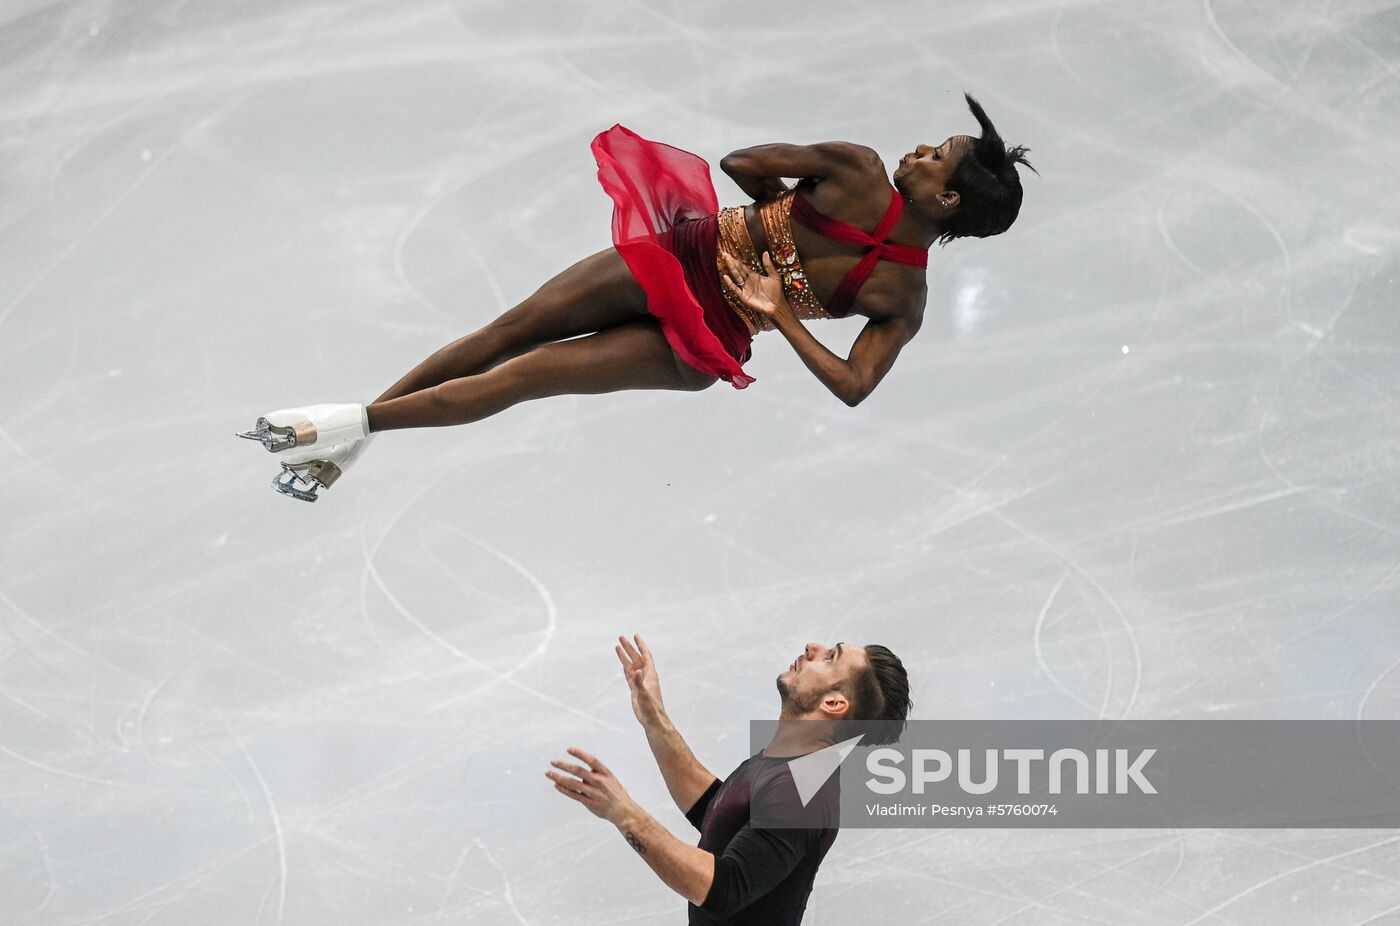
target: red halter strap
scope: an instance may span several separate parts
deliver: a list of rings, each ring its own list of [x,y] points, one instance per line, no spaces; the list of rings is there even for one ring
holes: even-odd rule
[[[791,218],[826,237],[853,244],[866,246],[868,250],[853,269],[841,280],[828,303],[827,310],[834,316],[841,317],[848,313],[858,291],[881,259],[922,268],[927,268],[928,254],[926,250],[911,246],[886,243],[885,239],[895,227],[903,211],[902,197],[892,187],[890,204],[875,228],[868,233],[855,226],[831,218],[818,211],[801,195],[794,195],[791,210]]]

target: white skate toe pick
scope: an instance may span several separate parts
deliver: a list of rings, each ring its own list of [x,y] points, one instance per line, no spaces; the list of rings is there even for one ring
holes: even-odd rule
[[[258,418],[254,428],[236,436],[261,442],[269,452],[280,452],[294,448],[309,449],[313,447],[328,448],[341,443],[364,438],[369,432],[366,406],[358,404],[323,404],[278,410]]]

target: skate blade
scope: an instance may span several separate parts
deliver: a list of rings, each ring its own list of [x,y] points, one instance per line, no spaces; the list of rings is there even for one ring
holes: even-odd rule
[[[298,446],[315,443],[316,437],[316,429],[310,422],[304,421],[288,426],[273,426],[265,417],[259,417],[254,428],[248,431],[236,433],[236,437],[258,441],[270,452],[279,452]]]
[[[274,480],[272,484],[273,488],[280,493],[302,501],[314,502],[319,498],[318,491],[329,489],[341,475],[341,469],[332,462],[317,460],[302,464],[283,464],[283,469]]]
[[[317,492],[320,487],[317,483],[303,479],[293,472],[283,471],[273,480],[272,487],[281,494],[306,502],[316,502],[318,497]]]

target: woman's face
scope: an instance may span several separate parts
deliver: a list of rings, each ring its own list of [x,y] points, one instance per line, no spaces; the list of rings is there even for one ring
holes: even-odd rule
[[[970,136],[961,135],[950,137],[937,146],[921,145],[901,159],[893,174],[894,184],[901,194],[934,215],[951,210],[957,206],[958,192],[947,190],[946,185],[960,159],[974,141]]]

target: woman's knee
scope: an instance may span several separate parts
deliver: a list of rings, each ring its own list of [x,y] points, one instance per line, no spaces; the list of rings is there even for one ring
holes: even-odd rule
[[[698,392],[708,388],[718,381],[718,377],[696,369],[678,357],[675,360],[678,372],[679,382],[679,388],[684,391]]]

